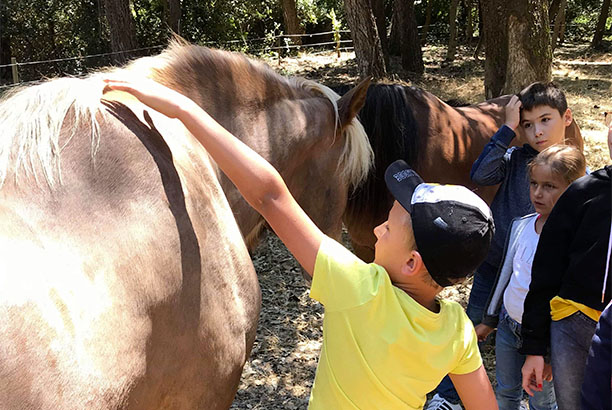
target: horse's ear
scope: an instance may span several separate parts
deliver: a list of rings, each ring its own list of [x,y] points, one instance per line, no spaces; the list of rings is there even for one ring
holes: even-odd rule
[[[368,77],[341,97],[337,102],[339,119],[341,128],[343,128],[350,123],[364,105],[366,98],[367,90],[371,82],[371,77]]]

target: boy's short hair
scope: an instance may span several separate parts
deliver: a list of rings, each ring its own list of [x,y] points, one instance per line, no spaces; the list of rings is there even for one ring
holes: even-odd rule
[[[486,203],[478,196],[463,186],[431,184],[426,184],[402,159],[390,164],[385,173],[385,181],[393,196],[410,213],[416,245],[430,276],[442,287],[451,285],[472,274],[485,258],[495,229],[491,212]]]
[[[519,98],[522,104],[522,109],[529,111],[536,107],[545,105],[555,108],[563,117],[568,107],[565,95],[561,89],[560,89],[552,82],[545,83],[541,82],[534,82],[522,90],[518,95]]]

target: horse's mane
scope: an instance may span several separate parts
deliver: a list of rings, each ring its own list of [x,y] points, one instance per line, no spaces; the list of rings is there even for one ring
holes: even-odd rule
[[[413,88],[398,84],[376,84],[369,87],[364,106],[360,112],[359,116],[367,134],[375,155],[374,170],[360,187],[349,199],[346,211],[351,215],[359,215],[363,214],[374,215],[387,211],[387,201],[383,200],[388,194],[384,182],[384,172],[389,164],[398,159],[403,159],[414,168],[418,167],[420,148],[422,144],[416,120],[407,97]]]
[[[472,104],[462,99],[458,98],[453,98],[455,99],[451,99],[444,101],[446,104],[452,107],[467,107],[472,105]]]
[[[87,125],[91,130],[91,155],[93,161],[100,139],[99,125],[95,116],[106,113],[100,101],[104,85],[102,78],[109,75],[109,68],[93,74],[83,79],[69,78],[52,79],[35,86],[18,88],[4,96],[0,101],[0,122],[2,126],[0,137],[0,188],[6,180],[9,170],[13,169],[16,177],[20,168],[32,173],[38,182],[41,172],[48,185],[52,187],[61,182],[61,152],[80,126]],[[164,52],[157,56],[140,58],[123,68],[112,70],[112,76],[130,75],[149,77],[181,91],[180,85],[186,81],[194,81],[198,84],[208,81],[212,73],[221,76],[224,69],[231,68],[233,73],[239,72],[245,75],[241,79],[245,87],[255,78],[270,84],[277,98],[305,98],[313,93],[328,99],[332,104],[338,120],[337,101],[340,97],[327,87],[302,78],[284,78],[263,63],[249,59],[240,54],[191,45],[175,39]],[[365,179],[370,168],[372,155],[365,133],[355,119],[346,129],[345,145],[339,166],[347,181],[355,186]],[[59,135],[72,112],[71,135],[60,147]]]
[[[197,89],[196,85],[207,86],[217,83],[215,79],[221,69],[232,73],[233,81],[239,82],[240,94],[251,95],[254,79],[265,82],[266,99],[301,98],[310,98],[313,94],[328,99],[333,106],[337,127],[339,123],[337,100],[341,97],[330,88],[316,82],[299,77],[285,77],[280,75],[265,63],[248,58],[242,54],[192,45],[176,37],[164,52],[155,57],[136,60],[127,69],[148,73],[149,77],[172,88],[180,90],[188,94],[189,90]],[[345,143],[338,166],[344,179],[354,187],[359,186],[366,178],[371,167],[373,154],[362,126],[356,118],[344,128]],[[198,76],[204,76],[206,85]],[[191,97],[197,100],[197,94]],[[206,77],[213,77],[212,81]]]
[[[0,123],[2,127],[0,134],[0,188],[5,181],[10,167],[14,167],[15,179],[20,168],[32,173],[38,183],[40,179],[39,172],[43,174],[44,178],[50,187],[61,181],[61,169],[60,154],[83,122],[89,122],[91,129],[91,154],[93,159],[99,144],[100,135],[96,115],[100,110],[100,99],[103,87],[102,82],[95,83],[74,78],[62,78],[44,82],[39,85],[28,87],[19,87],[5,94],[0,101]],[[60,132],[71,109],[73,113],[71,136],[60,146]]]

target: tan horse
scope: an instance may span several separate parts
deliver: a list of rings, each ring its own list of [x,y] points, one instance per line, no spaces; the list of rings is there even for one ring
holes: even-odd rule
[[[58,79],[14,93],[0,103],[0,389],[0,409],[222,409],[230,407],[255,336],[260,306],[259,285],[240,230],[254,237],[259,222],[225,182],[201,145],[177,122],[150,111],[124,93],[109,93],[101,103],[103,84],[98,74],[86,79]],[[353,118],[366,94],[363,86],[339,100],[329,89],[306,80],[281,78],[266,66],[236,54],[175,44],[159,56],[139,60],[116,74],[149,76],[191,96],[235,134],[247,141],[278,168],[297,197],[327,232],[336,234],[350,183],[356,184],[367,173],[372,155],[365,136]],[[323,194],[330,200],[316,203],[310,197]]]
[[[470,180],[470,169],[492,136],[504,121],[504,108],[511,96],[503,96],[474,105],[455,107],[448,105],[432,94],[421,89],[397,84],[378,84],[370,86],[364,106],[359,115],[366,130],[375,154],[375,167],[365,183],[350,197],[344,221],[352,240],[357,255],[366,260],[372,260],[375,240],[373,228],[385,220],[393,201],[384,184],[384,172],[387,166],[396,159],[402,158],[412,165],[426,181],[464,185],[474,190],[490,204],[498,186],[488,187],[477,186]],[[566,141],[583,150],[583,141],[577,124],[573,122],[566,128]],[[522,144],[525,139],[520,135],[516,143]]]

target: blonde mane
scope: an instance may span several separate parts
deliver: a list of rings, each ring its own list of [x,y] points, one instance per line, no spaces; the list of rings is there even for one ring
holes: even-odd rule
[[[4,96],[0,102],[0,122],[2,129],[0,136],[0,188],[3,184],[12,168],[16,179],[20,169],[32,174],[39,184],[41,171],[49,187],[54,187],[59,181],[61,185],[61,152],[68,143],[80,125],[85,122],[91,124],[91,155],[93,159],[99,144],[100,136],[99,126],[95,118],[100,109],[100,99],[103,87],[101,80],[95,82],[73,78],[62,78],[45,82],[36,86],[16,89]],[[74,116],[70,137],[60,146],[59,136],[66,118],[72,108]]]
[[[11,172],[16,179],[20,169],[33,176],[40,185],[42,175],[50,189],[62,183],[61,170],[61,153],[80,127],[86,125],[91,128],[91,157],[94,162],[100,139],[100,128],[96,117],[105,113],[100,101],[104,85],[102,78],[112,74],[107,69],[83,79],[69,78],[54,79],[35,86],[18,89],[4,96],[0,102],[0,122],[2,129],[0,136],[0,189]],[[112,70],[113,76],[128,76],[135,75],[148,77],[172,87],[179,76],[187,70],[194,78],[202,74],[196,68],[210,66],[221,59],[223,64],[240,67],[251,74],[258,73],[266,82],[277,83],[278,89],[316,93],[331,101],[338,124],[337,94],[327,87],[302,78],[286,78],[279,75],[266,64],[249,59],[239,54],[190,45],[175,39],[160,55],[137,59],[124,68]],[[360,123],[355,118],[345,129],[345,143],[339,166],[344,179],[355,187],[365,180],[373,161],[373,154],[366,134]],[[60,145],[59,135],[72,112],[71,130],[68,138]]]

